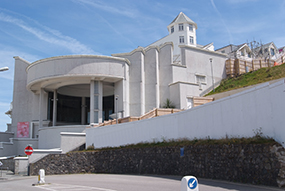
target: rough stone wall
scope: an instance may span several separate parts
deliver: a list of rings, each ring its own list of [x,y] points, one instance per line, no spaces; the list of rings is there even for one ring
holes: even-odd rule
[[[231,144],[229,145],[208,145],[184,146],[184,156],[180,156],[180,147],[162,147],[142,148],[132,149],[128,148],[112,150],[106,150],[86,152],[77,152],[65,154],[52,154],[35,163],[30,165],[30,169],[31,175],[37,175],[40,169],[45,169],[46,175],[55,174],[92,173],[136,174],[149,174],[172,175],[193,175],[199,178],[207,178],[224,180],[237,182],[285,187],[285,151],[282,146],[269,144],[250,144],[246,145],[238,144]]]
[[[3,164],[0,168],[0,169],[7,170],[7,169],[13,171],[14,173],[14,162],[13,158],[9,158],[11,159],[6,159],[0,160]]]

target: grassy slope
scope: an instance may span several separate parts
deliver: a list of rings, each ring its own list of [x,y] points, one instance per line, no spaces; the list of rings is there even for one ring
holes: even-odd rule
[[[227,91],[244,87],[273,80],[285,77],[285,63],[281,65],[270,68],[262,68],[256,71],[251,72],[235,77],[227,78],[223,80],[222,81],[220,85],[216,88],[214,93],[212,92],[206,95],[210,95]]]

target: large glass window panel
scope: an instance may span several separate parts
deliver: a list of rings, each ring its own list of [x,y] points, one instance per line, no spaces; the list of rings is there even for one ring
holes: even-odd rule
[[[94,109],[99,109],[99,96],[98,95],[94,95]]]
[[[94,94],[98,94],[99,92],[99,85],[98,81],[94,81]]]
[[[94,123],[98,123],[99,122],[99,118],[98,120],[99,116],[98,116],[99,112],[98,111],[94,111]]]

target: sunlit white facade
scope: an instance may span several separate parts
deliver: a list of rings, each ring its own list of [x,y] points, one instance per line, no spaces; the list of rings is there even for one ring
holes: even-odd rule
[[[226,55],[215,51],[212,43],[205,46],[197,45],[197,24],[181,12],[168,27],[169,35],[155,42],[147,47],[140,47],[128,53],[121,53],[110,56],[84,55],[75,55],[51,57],[30,63],[19,57],[15,57],[15,66],[12,119],[12,123],[7,132],[14,133],[11,143],[15,144],[13,140],[17,140],[19,149],[8,154],[15,155],[23,154],[23,148],[29,143],[33,144],[35,148],[45,149],[62,148],[62,136],[73,136],[69,133],[82,133],[88,125],[101,123],[118,113],[120,117],[135,116],[140,116],[153,109],[163,107],[168,98],[179,109],[188,109],[194,96],[202,96],[210,90],[224,78],[226,77],[225,68]],[[0,149],[0,156],[7,156],[5,147],[2,143],[3,150]],[[29,134],[22,134],[26,130]]]

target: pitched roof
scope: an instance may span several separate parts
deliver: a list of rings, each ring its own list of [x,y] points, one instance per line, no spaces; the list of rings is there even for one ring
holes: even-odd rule
[[[178,13],[180,14],[168,25],[172,25],[174,23],[183,23],[185,22],[195,25],[195,26],[197,30],[197,24],[182,12]]]

